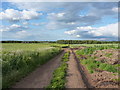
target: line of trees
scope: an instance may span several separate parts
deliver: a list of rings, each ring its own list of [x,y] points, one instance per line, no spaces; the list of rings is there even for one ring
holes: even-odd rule
[[[64,44],[102,44],[115,43],[120,43],[120,41],[104,41],[90,40],[58,40],[57,43]]]
[[[1,43],[56,43],[56,41],[1,41]]]
[[[102,44],[115,43],[120,43],[120,41],[104,41],[90,40],[58,40],[56,41],[1,41],[1,43],[53,43],[66,44]]]

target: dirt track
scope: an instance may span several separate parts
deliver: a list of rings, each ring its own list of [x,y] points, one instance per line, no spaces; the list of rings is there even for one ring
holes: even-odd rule
[[[85,88],[85,84],[83,82],[82,77],[78,69],[77,64],[77,63],[72,52],[73,51],[70,51],[70,55],[68,65],[67,77],[65,78],[67,79],[66,88]]]
[[[79,61],[76,56],[73,49],[72,51],[71,49],[70,54],[70,58],[68,64],[68,68],[67,75],[66,80],[67,78],[66,88],[92,88],[94,87],[90,85],[90,81],[88,77],[89,77],[86,70],[81,66]]]
[[[61,59],[64,53],[65,52],[68,51],[70,51],[70,55],[69,60],[67,63],[68,63],[68,67],[66,79],[67,79],[66,88],[88,88],[88,86],[86,86],[86,83],[89,84],[86,77],[84,79],[84,75],[85,76],[83,71],[82,68],[83,67],[79,67],[80,65],[78,61],[77,63],[77,58],[76,60],[75,55],[73,51],[68,49],[64,49],[64,52],[62,52],[62,53],[57,56],[45,64],[41,66],[34,71],[29,75],[24,78],[19,82],[18,81],[15,85],[14,84],[12,88],[43,88],[48,85],[49,85],[50,82],[52,77],[53,71],[60,65]]]
[[[63,51],[62,53],[57,56],[45,64],[41,66],[31,73],[31,74],[24,78],[19,82],[18,81],[15,85],[14,84],[12,88],[42,88],[48,85],[49,84],[52,77],[52,74],[53,72],[60,64],[61,59],[64,53]]]
[[[52,77],[53,71],[60,65],[61,59],[64,53],[65,52],[70,51],[70,55],[69,60],[67,63],[68,63],[68,67],[66,79],[67,80],[66,84],[66,88],[94,88],[92,84],[91,77],[90,75],[84,66],[81,65],[79,61],[74,52],[76,50],[72,49],[74,50],[66,49],[64,49],[64,52],[63,52],[45,64],[41,66],[34,71],[29,75],[21,80],[21,81],[16,83],[13,87],[14,88],[43,88],[48,85],[49,85],[50,82]]]

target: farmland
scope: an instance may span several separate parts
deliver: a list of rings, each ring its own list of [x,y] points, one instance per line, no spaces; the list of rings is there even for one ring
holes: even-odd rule
[[[85,47],[87,46],[83,46],[81,47],[76,49],[75,51],[76,55],[79,60],[81,65],[84,69],[84,70],[88,71],[89,74],[88,74],[91,79],[89,82],[93,87],[98,88],[117,88],[119,83],[119,79],[118,74],[120,73],[118,68],[119,66],[119,62],[118,58],[119,54],[118,51],[118,47],[115,45],[96,45],[93,47],[89,46]]]
[[[69,48],[68,46],[67,48],[68,44],[47,43],[3,43],[2,46],[2,66],[3,72],[2,70],[3,80],[3,88],[11,87],[16,88],[47,88],[45,89],[54,88],[93,88],[91,87],[98,88],[117,88],[119,83],[118,73],[119,74],[120,73],[118,68],[119,66],[118,55],[118,51],[119,49],[118,44],[69,44]],[[61,48],[64,47],[66,48]]]

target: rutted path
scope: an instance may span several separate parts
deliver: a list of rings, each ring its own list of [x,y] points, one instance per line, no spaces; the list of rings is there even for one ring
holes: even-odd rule
[[[57,67],[59,67],[61,60],[61,59],[65,52],[70,51],[70,55],[69,60],[67,63],[68,63],[68,67],[66,79],[67,79],[66,88],[91,88],[91,87],[86,76],[86,74],[87,74],[85,69],[83,69],[83,68],[79,63],[79,59],[78,61],[75,55],[74,50],[70,49],[72,50],[68,49],[64,49],[64,51],[60,54],[51,60],[49,61],[45,64],[41,66],[34,71],[30,74],[24,78],[19,82],[18,81],[15,85],[14,84],[12,88],[43,88],[47,86],[47,84],[48,86],[50,82],[53,75],[52,75],[54,71]]]
[[[42,88],[48,85],[49,84],[52,77],[52,74],[55,69],[60,65],[61,59],[64,53],[63,51],[62,53],[57,56],[51,60],[49,61],[45,64],[41,66],[34,71],[30,74],[24,78],[19,82],[18,82],[11,88]]]
[[[75,61],[74,54],[73,55],[72,51],[70,51],[70,55],[68,63],[68,68],[67,75],[66,80],[67,78],[66,88],[85,88],[85,84],[83,82],[82,77],[78,69],[76,59]]]
[[[87,73],[80,64],[80,63],[76,56],[74,52],[75,51],[71,49],[70,52],[70,58],[68,64],[68,68],[67,75],[66,80],[67,78],[66,88],[93,88],[90,84],[89,80],[90,81],[88,78],[88,75],[86,75]]]

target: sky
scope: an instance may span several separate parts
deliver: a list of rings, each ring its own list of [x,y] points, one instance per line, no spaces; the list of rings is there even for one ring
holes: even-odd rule
[[[118,40],[118,12],[119,14],[118,7],[118,3],[116,2],[2,2],[2,6],[0,9],[0,31],[2,34],[2,40],[18,40],[29,41],[33,40],[38,41],[44,41],[65,40],[105,40],[109,41]]]

